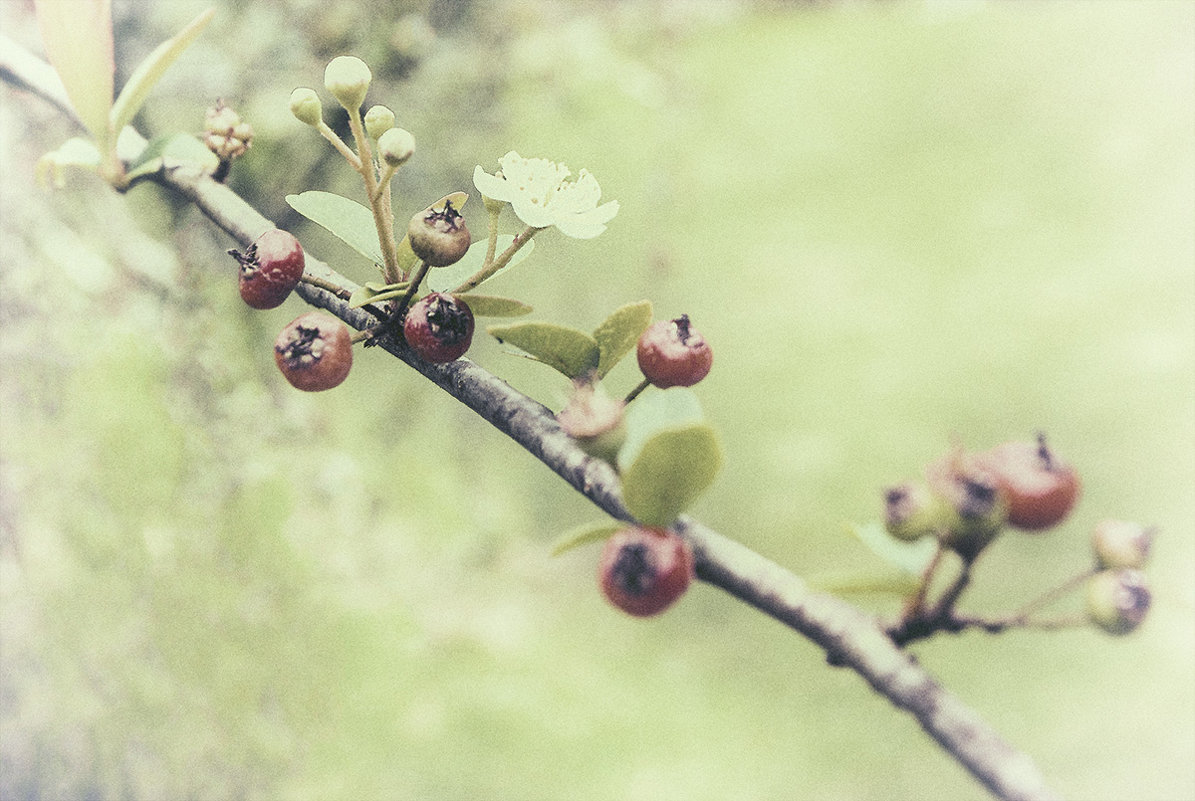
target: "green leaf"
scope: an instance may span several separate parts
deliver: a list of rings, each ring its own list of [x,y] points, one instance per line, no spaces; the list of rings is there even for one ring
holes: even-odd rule
[[[101,149],[107,151],[110,140],[109,113],[113,101],[114,79],[113,36],[110,0],[37,0],[36,6],[38,21],[47,56],[61,79],[73,107]]]
[[[480,317],[513,317],[525,315],[533,311],[533,307],[515,299],[488,295],[466,294],[461,294],[456,296],[465,301],[474,315]]]
[[[178,34],[162,43],[141,62],[131,75],[113,104],[109,113],[110,129],[117,134],[133,119],[144,103],[153,87],[169,67],[198,36],[215,15],[215,8],[209,8],[197,16]]]
[[[577,378],[595,369],[599,360],[599,350],[597,342],[587,333],[564,326],[541,322],[527,322],[504,326],[492,326],[487,329],[489,333],[501,342],[508,343],[523,350],[532,357],[556,369],[570,378]]]
[[[37,180],[44,185],[50,182],[55,186],[60,188],[65,184],[64,167],[76,167],[94,172],[98,171],[102,158],[93,141],[78,137],[74,137],[66,141],[56,150],[46,154],[39,159],[36,169]]]
[[[209,171],[214,170],[218,165],[219,161],[215,154],[194,136],[183,133],[175,133],[162,136],[150,141],[135,160],[129,165],[128,178],[132,179],[157,172],[162,166],[165,159],[193,164]]]
[[[592,543],[604,541],[623,528],[626,524],[607,521],[583,524],[567,532],[554,542],[551,551],[551,556],[557,556],[581,546]]]
[[[627,304],[615,310],[594,332],[594,338],[598,342],[600,353],[598,376],[603,377],[635,346],[641,334],[651,323],[653,312],[651,301],[646,300],[635,303]]]
[[[704,416],[696,394],[689,388],[674,387],[640,397],[628,407],[625,415],[626,439],[618,457],[620,469],[628,469],[648,439],[661,431],[690,424],[704,422]]]
[[[418,257],[413,251],[410,245],[409,237],[404,235],[403,239],[398,244],[396,250],[396,258],[397,264],[400,274],[405,275],[410,275],[420,261]],[[375,263],[381,265],[384,260],[378,259]],[[371,214],[371,225],[372,223],[372,212]],[[371,230],[376,231],[376,227]]]
[[[286,195],[287,203],[301,214],[323,227],[370,260],[379,265],[384,262],[371,209],[355,201],[329,192],[310,190],[297,195]]]
[[[874,553],[886,562],[897,567],[908,575],[920,577],[934,557],[938,544],[935,539],[927,538],[911,542],[899,541],[889,534],[881,523],[877,521],[865,525],[853,524],[848,525],[849,530],[853,533]]]
[[[452,265],[431,270],[427,276],[426,283],[431,291],[447,292],[463,284],[482,269],[488,242],[483,240],[473,244],[459,261]],[[499,272],[503,275],[533,252],[535,244],[534,240],[527,242],[520,250],[516,252],[509,263]],[[516,238],[512,235],[501,235],[497,237],[496,253],[502,253]]]
[[[891,595],[899,597],[907,597],[917,590],[920,585],[920,581],[904,571],[883,573],[860,571],[832,571],[804,578],[810,587],[822,591],[840,594],[873,595]]]
[[[622,473],[624,501],[629,511],[646,526],[666,526],[693,503],[712,482],[721,464],[721,450],[716,433],[707,423],[692,423],[656,432],[641,445],[635,458]]]
[[[349,302],[350,308],[359,308],[368,304],[380,302],[402,297],[410,286],[409,282],[400,282],[393,284],[381,284],[373,282],[368,282],[352,293]]]

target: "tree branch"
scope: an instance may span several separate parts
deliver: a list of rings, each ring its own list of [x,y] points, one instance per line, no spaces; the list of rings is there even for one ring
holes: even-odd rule
[[[997,797],[1011,801],[1042,801],[1059,797],[1049,789],[1031,759],[1004,741],[977,713],[958,700],[889,638],[878,621],[839,598],[811,591],[799,577],[765,557],[690,518],[682,517],[673,527],[693,545],[698,578],[725,591],[797,631],[824,649],[831,664],[851,668],[897,707],[912,714],[928,734]],[[622,501],[618,476],[609,463],[589,457],[564,433],[549,410],[466,358],[442,365],[423,362],[401,344],[385,336],[378,343],[518,443],[606,513],[619,520],[632,520]],[[226,186],[187,166],[169,165],[151,179],[187,198],[241,247],[246,247],[273,225]],[[302,282],[295,291],[310,304],[325,309],[360,331],[377,322],[366,310],[350,308],[345,300],[313,283]],[[29,59],[6,58],[0,74],[54,102],[57,94],[44,84],[46,73],[28,69]],[[306,271],[321,280],[353,291],[358,286],[308,254]]]

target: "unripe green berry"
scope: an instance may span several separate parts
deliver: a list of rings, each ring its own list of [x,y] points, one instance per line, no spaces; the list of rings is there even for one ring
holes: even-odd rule
[[[1138,523],[1109,519],[1100,522],[1092,532],[1092,545],[1097,564],[1101,569],[1142,568],[1147,561],[1156,530]]]
[[[376,140],[384,133],[395,126],[395,116],[393,111],[383,105],[373,105],[364,116],[364,126],[369,137]]]
[[[966,454],[959,452],[950,454],[927,468],[926,476],[935,493],[945,499],[955,515],[953,524],[937,533],[943,545],[952,549],[966,560],[972,560],[995,538],[1006,523],[1008,507],[995,478]]]
[[[382,134],[378,140],[378,151],[383,162],[388,166],[397,167],[409,160],[415,151],[415,139],[410,132],[402,128],[391,128]]]
[[[1150,607],[1151,595],[1143,575],[1140,571],[1132,569],[1099,571],[1088,580],[1086,595],[1086,608],[1088,619],[1095,625],[1112,635],[1124,635],[1136,629],[1143,621]]]
[[[290,109],[293,115],[300,121],[309,126],[317,126],[322,119],[322,103],[314,90],[304,87],[293,90],[290,100]]]
[[[367,93],[372,77],[369,67],[359,58],[352,56],[338,56],[330,61],[325,70],[325,87],[347,111],[353,114],[358,113]]]
[[[947,502],[922,482],[909,482],[889,489],[885,493],[885,527],[892,536],[900,540],[911,542],[927,536],[937,536],[941,531],[948,530],[957,524],[957,516]]]

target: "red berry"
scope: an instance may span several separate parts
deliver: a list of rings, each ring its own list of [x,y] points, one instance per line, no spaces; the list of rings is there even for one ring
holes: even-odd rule
[[[288,382],[302,391],[320,391],[334,388],[344,381],[351,368],[353,358],[351,336],[348,328],[342,321],[325,313],[312,311],[296,318],[280,332],[275,342],[274,349],[276,363]]]
[[[243,301],[254,309],[272,309],[282,304],[301,279],[305,266],[305,258],[300,243],[291,233],[278,229],[273,229],[261,235],[243,254],[235,249],[227,251],[240,263],[239,289]]]
[[[607,540],[600,560],[599,581],[604,594],[613,605],[632,615],[642,617],[658,614],[673,604],[687,589],[694,573],[694,558],[689,545],[677,535],[664,529],[631,527],[620,530]]]
[[[977,457],[980,462],[995,478],[1008,505],[1008,523],[1017,528],[1032,531],[1047,529],[1058,524],[1069,514],[1081,491],[1081,485],[1077,473],[1068,465],[1060,461],[1047,446],[1044,435],[1039,435],[1037,442],[1014,441],[1001,444]]]
[[[442,206],[434,205],[414,215],[408,225],[408,241],[413,252],[431,267],[452,265],[461,259],[471,244],[471,236],[462,216],[452,206],[451,201],[444,201]]]
[[[660,388],[679,386],[688,387],[700,382],[710,371],[713,359],[712,350],[702,335],[691,325],[688,315],[682,315],[678,319],[657,322],[649,326],[638,340],[637,355],[639,366],[646,379],[652,384]]]
[[[437,363],[453,361],[463,355],[469,348],[474,330],[474,318],[470,308],[464,300],[445,293],[432,293],[421,299],[408,310],[403,326],[404,336],[408,344],[424,360]]]

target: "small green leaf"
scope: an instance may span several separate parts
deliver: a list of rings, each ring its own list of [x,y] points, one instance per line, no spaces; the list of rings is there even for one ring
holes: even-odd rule
[[[127,176],[130,180],[157,172],[162,166],[165,159],[193,164],[208,171],[215,170],[219,162],[215,154],[194,136],[183,133],[175,133],[162,136],[150,141],[134,161],[130,164]]]
[[[133,118],[141,108],[153,87],[169,67],[198,36],[215,15],[215,8],[209,8],[197,16],[178,34],[162,43],[141,62],[131,75],[113,104],[109,113],[110,129],[118,134]]]
[[[513,317],[525,315],[533,311],[533,307],[515,299],[488,295],[466,294],[461,294],[456,296],[465,301],[474,315],[480,317]]]
[[[926,538],[910,542],[899,541],[889,534],[879,521],[863,525],[849,523],[848,528],[854,534],[874,553],[886,562],[897,567],[910,576],[921,576],[933,558],[938,546],[937,540],[930,538]]]
[[[551,550],[551,556],[558,556],[575,548],[592,543],[604,541],[625,526],[625,524],[606,521],[584,524],[568,531],[553,543]]]
[[[402,297],[409,287],[409,282],[401,282],[393,284],[381,284],[373,282],[368,282],[352,293],[349,302],[350,308],[359,308],[368,304],[375,303]]]
[[[94,172],[98,171],[102,158],[93,141],[77,137],[66,140],[57,150],[46,154],[39,159],[36,169],[37,180],[44,185],[51,182],[56,187],[60,188],[65,184],[64,167],[73,167],[85,169]]]
[[[599,349],[596,341],[587,333],[568,327],[544,322],[528,322],[502,326],[492,326],[487,329],[489,333],[501,342],[508,343],[524,351],[534,358],[558,370],[570,378],[577,378],[595,369],[599,360]]]
[[[370,260],[378,264],[384,263],[377,236],[377,231],[371,209],[357,202],[332,193],[315,190],[309,190],[297,195],[286,195],[287,203],[301,214],[323,227]]]
[[[458,191],[443,197],[431,204],[428,208],[434,211],[443,211],[447,203],[451,203],[452,207],[457,211],[461,210],[468,200],[469,195],[465,192]]]
[[[618,457],[620,469],[628,469],[647,440],[660,431],[705,421],[696,393],[687,388],[674,387],[640,397],[628,407],[625,415],[626,439]]]
[[[421,261],[413,251],[410,245],[409,237],[405,235],[398,244],[396,250],[396,258],[398,269],[401,275],[409,275]],[[375,262],[380,265],[382,262],[380,259]]]
[[[460,286],[482,269],[488,242],[483,240],[473,244],[459,261],[452,265],[431,270],[426,279],[430,291],[446,292]],[[504,274],[533,252],[535,244],[534,240],[527,242],[520,250],[515,253],[511,260],[499,273]],[[512,235],[501,235],[497,237],[496,253],[502,253],[516,238]]]
[[[899,597],[907,597],[918,589],[920,582],[915,578],[904,571],[883,573],[859,571],[833,571],[805,577],[806,582],[810,587],[821,591],[842,594],[871,595],[893,595]]]
[[[690,423],[658,432],[647,439],[638,450],[638,454],[622,473],[624,501],[629,511],[646,526],[666,526],[693,503],[712,482],[721,464],[721,450],[715,430],[706,423]]]
[[[113,100],[114,79],[113,34],[110,0],[37,0],[36,7],[38,22],[48,59],[58,73],[73,107],[101,149],[106,151],[110,142],[109,113]]]
[[[594,338],[599,343],[600,354],[598,376],[603,377],[634,347],[643,331],[650,325],[653,314],[651,301],[645,300],[635,303],[627,304],[615,310],[594,332]]]

